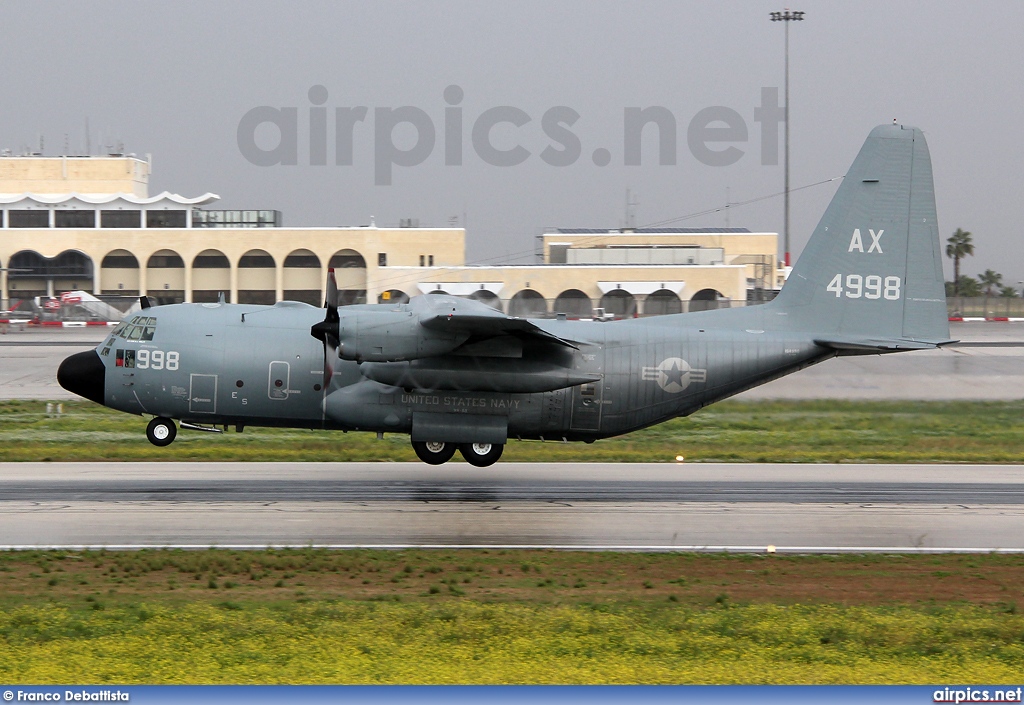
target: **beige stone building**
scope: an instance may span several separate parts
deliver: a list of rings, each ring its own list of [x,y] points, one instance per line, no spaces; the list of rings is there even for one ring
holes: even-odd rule
[[[481,300],[514,315],[590,317],[598,307],[615,316],[647,315],[743,304],[777,288],[777,235],[736,229],[602,230],[566,229],[539,235],[537,265],[474,266],[465,262],[465,232],[462,228],[378,227],[283,228],[279,211],[209,209],[219,197],[209,193],[191,199],[167,192],[148,196],[149,162],[129,155],[84,157],[0,156],[0,286],[3,308],[24,308],[67,291],[83,290],[101,297],[152,296],[163,302],[177,301],[267,303],[289,298],[320,306],[328,268],[335,268],[343,304],[401,300],[419,294],[444,293]]]

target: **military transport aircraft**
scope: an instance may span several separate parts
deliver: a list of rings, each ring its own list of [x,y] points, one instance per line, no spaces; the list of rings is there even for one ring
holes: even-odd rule
[[[328,275],[326,310],[287,300],[271,306],[214,303],[150,306],[126,319],[95,349],[68,357],[58,369],[58,382],[67,390],[114,409],[153,417],[146,430],[150,442],[162,447],[174,441],[176,418],[183,428],[218,432],[230,426],[275,426],[409,434],[417,456],[429,464],[444,464],[458,450],[469,463],[482,467],[496,462],[509,438],[592,442],[693,413],[704,406],[833,357],[928,349],[950,343],[930,157],[922,131],[894,124],[873,129],[777,298],[764,305],[607,322],[526,319],[505,315],[482,303],[440,295],[419,296],[406,303],[337,307],[333,270]]]

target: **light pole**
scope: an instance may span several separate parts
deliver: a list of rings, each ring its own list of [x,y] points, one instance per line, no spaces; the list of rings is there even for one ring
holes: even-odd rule
[[[771,21],[783,21],[785,25],[785,113],[784,182],[784,263],[787,267],[791,265],[790,257],[789,214],[789,137],[790,127],[789,104],[789,54],[788,49],[789,43],[788,39],[789,35],[788,29],[790,21],[803,21],[804,11],[790,11],[787,7],[784,12],[770,12]]]

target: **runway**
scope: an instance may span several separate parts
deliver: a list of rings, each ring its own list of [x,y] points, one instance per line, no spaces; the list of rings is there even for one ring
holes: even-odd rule
[[[482,470],[461,463],[432,468],[421,464],[185,463],[27,463],[0,465],[0,543],[5,547],[80,546],[103,547],[321,545],[325,546],[432,547],[499,546],[641,550],[722,550],[867,551],[1024,550],[1024,466],[665,464],[501,464]]]

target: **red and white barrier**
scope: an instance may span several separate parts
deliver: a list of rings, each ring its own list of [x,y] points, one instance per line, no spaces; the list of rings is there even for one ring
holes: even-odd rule
[[[39,322],[20,319],[0,319],[0,324],[18,324],[32,326],[59,327],[68,328],[92,326],[116,326],[120,322],[92,321],[45,321]]]

